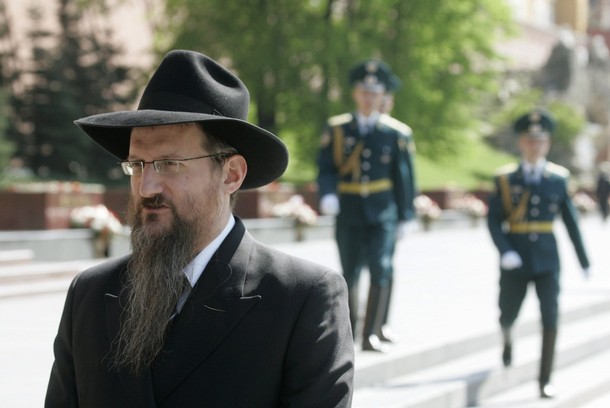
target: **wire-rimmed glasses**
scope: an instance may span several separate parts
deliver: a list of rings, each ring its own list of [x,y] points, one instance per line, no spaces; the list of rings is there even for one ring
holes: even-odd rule
[[[183,166],[183,162],[194,160],[215,157],[222,157],[224,158],[229,157],[234,153],[222,152],[213,154],[189,158],[179,159],[163,159],[150,161],[136,160],[128,160],[119,162],[124,173],[129,176],[138,176],[142,175],[146,164],[151,164],[156,172],[161,175],[174,174],[179,173]]]

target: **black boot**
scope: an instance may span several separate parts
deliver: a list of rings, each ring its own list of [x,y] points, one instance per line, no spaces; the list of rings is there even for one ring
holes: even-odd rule
[[[388,347],[382,342],[377,334],[380,330],[383,319],[385,308],[386,299],[388,295],[387,287],[383,288],[377,285],[372,284],[369,290],[369,294],[363,331],[362,349],[366,351],[371,351],[384,352],[388,351]]]
[[[502,330],[503,342],[504,346],[502,356],[503,365],[508,368],[512,363],[512,348],[511,329],[508,327],[503,327]]]
[[[386,301],[384,307],[384,313],[381,328],[377,334],[380,340],[384,342],[393,343],[397,343],[399,339],[388,324],[389,313],[392,294],[393,288],[393,279],[390,279],[387,291],[388,292]]]
[[[542,348],[540,367],[540,374],[539,378],[540,394],[540,398],[553,398],[555,395],[555,388],[550,384],[550,380],[554,358],[557,329],[543,329]]]

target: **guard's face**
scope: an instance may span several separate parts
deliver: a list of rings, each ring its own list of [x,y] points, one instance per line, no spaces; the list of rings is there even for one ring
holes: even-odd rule
[[[371,113],[380,111],[383,100],[384,95],[383,91],[371,91],[366,89],[360,85],[354,87],[352,95],[356,105],[358,111],[365,116],[369,116]]]
[[[550,148],[550,139],[548,136],[530,137],[526,134],[522,134],[519,139],[519,147],[521,152],[524,159],[531,163],[536,163],[540,159],[546,157]]]
[[[151,163],[146,163],[141,174],[131,176],[131,190],[133,198],[135,216],[141,220],[143,228],[151,234],[162,234],[170,230],[175,219],[180,218],[184,221],[198,225],[200,231],[216,231],[216,224],[226,222],[221,216],[227,197],[224,193],[222,180],[223,171],[215,166],[210,158],[181,162],[179,172],[167,174],[159,174]],[[165,159],[183,159],[207,155],[213,152],[206,152],[202,145],[204,134],[198,126],[181,124],[134,128],[131,134],[129,155],[128,160],[140,160],[148,162]]]

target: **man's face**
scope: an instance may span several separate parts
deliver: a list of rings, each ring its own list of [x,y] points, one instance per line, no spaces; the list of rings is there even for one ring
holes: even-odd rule
[[[179,218],[184,222],[193,223],[204,236],[207,231],[211,235],[218,233],[221,224],[223,228],[228,217],[229,199],[222,187],[223,171],[212,164],[213,157],[182,162],[180,172],[171,174],[157,174],[152,164],[146,164],[142,174],[131,176],[131,188],[133,203],[132,213],[141,221],[143,230],[152,235],[166,234],[175,222],[175,218]],[[146,127],[137,127],[132,130],[130,142],[129,160],[138,160],[149,161],[164,159],[185,159],[215,153],[205,151],[202,144],[203,132],[198,126],[181,124]],[[197,246],[201,248],[209,243],[210,237],[203,236]]]
[[[131,176],[131,197],[129,215],[132,226],[131,239],[132,252],[124,287],[127,299],[112,364],[116,368],[127,367],[137,374],[148,368],[159,355],[164,344],[170,319],[180,296],[188,285],[183,271],[196,254],[211,242],[227,224],[230,213],[230,195],[240,187],[247,170],[245,159],[240,154],[234,154],[221,162],[213,162],[214,158],[202,158],[181,162],[180,171],[168,174],[158,174],[151,163],[145,164],[142,172]],[[128,160],[151,162],[155,160],[192,158],[218,153],[206,151],[203,143],[205,135],[199,126],[192,124],[181,124],[136,128],[132,130]]]
[[[380,111],[384,95],[382,91],[377,92],[373,92],[366,89],[360,85],[354,87],[352,94],[358,111],[365,116],[368,116],[372,113],[376,111]]]
[[[519,138],[519,147],[523,157],[525,160],[531,163],[536,163],[540,159],[546,157],[550,148],[550,138],[547,136],[531,137],[527,134],[522,134]]]

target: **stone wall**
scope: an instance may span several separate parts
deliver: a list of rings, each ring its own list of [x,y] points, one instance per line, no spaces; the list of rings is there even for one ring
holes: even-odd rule
[[[104,197],[103,189],[97,188],[89,188],[83,189],[75,185],[71,187],[61,184],[50,186],[31,186],[27,189],[17,189],[6,191],[0,191],[0,201],[2,209],[0,213],[0,230],[30,230],[61,229],[70,228],[70,213],[73,208],[103,203]]]
[[[0,201],[2,208],[0,215],[0,230],[41,230],[70,228],[70,211],[78,207],[103,204],[116,215],[123,224],[127,224],[126,213],[130,193],[128,187],[108,190],[100,186],[63,183],[52,183],[41,186],[0,191]],[[242,219],[267,219],[273,217],[273,206],[286,201],[296,194],[303,196],[304,202],[317,212],[319,199],[315,184],[296,186],[278,183],[273,183],[262,188],[238,192],[234,213]],[[446,209],[451,198],[462,191],[449,189],[422,192],[438,203],[440,209]],[[487,192],[483,191],[470,192],[485,203],[487,200]]]

